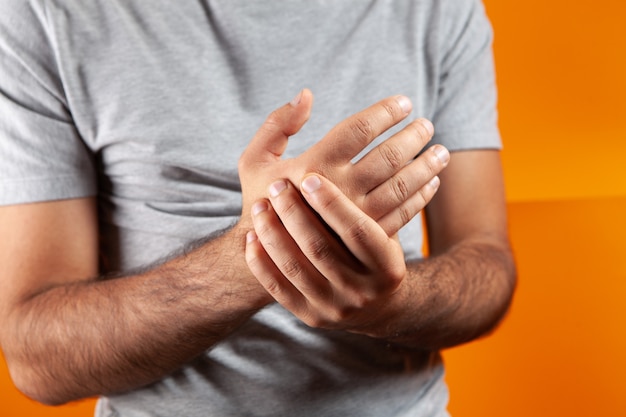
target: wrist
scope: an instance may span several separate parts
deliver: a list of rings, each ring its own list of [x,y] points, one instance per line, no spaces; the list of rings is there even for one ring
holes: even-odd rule
[[[231,279],[235,280],[237,284],[233,288],[238,288],[237,293],[231,294],[237,297],[241,297],[247,305],[256,310],[260,309],[273,302],[274,300],[251,272],[247,264],[245,254],[247,237],[249,232],[254,230],[252,220],[248,214],[242,217],[228,233],[224,237],[229,241],[228,257],[231,261],[232,272],[231,273]]]
[[[367,314],[368,320],[360,323],[349,330],[350,332],[365,335],[372,338],[378,339],[391,340],[398,337],[402,331],[403,326],[399,325],[400,319],[410,307],[410,287],[405,278],[397,288],[390,294],[369,307],[371,314]]]

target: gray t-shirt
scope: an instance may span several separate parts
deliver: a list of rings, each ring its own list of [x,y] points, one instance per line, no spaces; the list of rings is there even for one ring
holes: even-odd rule
[[[240,215],[241,199],[236,160],[270,111],[291,99],[302,87],[310,87],[317,97],[310,122],[289,142],[287,157],[301,153],[342,119],[391,94],[406,94],[414,103],[413,115],[431,118],[437,129],[435,140],[453,150],[499,147],[490,27],[480,0],[441,0],[353,1],[303,0],[260,2],[237,0],[122,0],[99,1],[4,0],[0,9],[0,204],[4,205],[98,195],[103,272],[125,271],[151,263],[197,239],[229,227]],[[100,416],[388,416],[443,416],[448,399],[438,352],[403,352],[388,348],[385,342],[351,334],[309,328],[275,304],[259,312],[229,338],[162,381],[128,393],[101,399],[96,413]],[[421,221],[417,217],[399,234],[408,260],[421,257]]]

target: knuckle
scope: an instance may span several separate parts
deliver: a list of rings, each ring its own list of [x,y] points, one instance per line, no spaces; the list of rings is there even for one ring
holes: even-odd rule
[[[356,289],[350,292],[349,301],[345,304],[334,307],[331,312],[331,321],[336,324],[353,322],[352,321],[371,306],[372,302],[376,298],[372,291],[368,291],[363,289],[356,290]]]
[[[255,230],[258,237],[262,242],[271,241],[272,237],[272,226],[265,221],[261,221],[263,222],[256,222],[255,225]]]
[[[416,202],[417,207],[423,208],[427,205],[430,200],[431,196],[428,195],[423,186],[416,194]]]
[[[385,143],[377,148],[382,158],[388,167],[390,167],[394,172],[404,165],[405,162],[402,151],[396,146],[391,144]]]
[[[381,290],[385,292],[389,292],[395,290],[398,286],[404,280],[406,272],[406,264],[403,262],[392,262],[388,267],[386,273],[387,279],[383,281],[382,285]]]
[[[263,280],[263,285],[267,292],[275,299],[280,298],[282,291],[282,286],[275,280],[273,279]]]
[[[319,316],[320,315],[314,314],[311,310],[307,310],[300,318],[307,326],[314,328],[328,328],[328,321]]]
[[[354,128],[355,136],[359,137],[370,138],[373,134],[374,129],[370,121],[367,119],[360,117],[354,122]]]
[[[385,232],[389,236],[393,236],[405,225],[399,222],[398,217],[394,216],[386,216],[378,221],[381,227]]]
[[[346,321],[352,316],[355,309],[354,307],[350,306],[343,306],[335,308],[332,312],[332,322],[337,323],[341,323]]]
[[[274,110],[273,112],[269,114],[263,123],[259,128],[257,135],[265,136],[268,135],[274,135],[278,131],[283,131],[282,126],[281,117],[278,111]],[[255,155],[250,155],[253,157]]]
[[[312,238],[307,244],[307,258],[315,262],[320,262],[328,260],[331,257],[332,251],[326,240],[319,238]]]
[[[410,222],[416,213],[415,213],[406,206],[404,205],[398,208],[398,214],[402,225],[405,225]]]
[[[390,210],[390,202],[393,206],[394,202],[389,199],[382,199],[382,196],[373,196],[372,198],[368,198],[363,202],[362,207],[363,212],[370,216],[370,217],[376,221],[380,221]]]
[[[349,307],[346,312],[349,316],[353,316],[356,312],[367,308],[373,300],[374,296],[367,291],[361,290],[363,291],[356,292],[353,296],[352,302],[352,306]]]
[[[351,224],[346,231],[348,238],[352,241],[359,243],[363,243],[367,242],[369,237],[368,234],[367,222],[366,218],[361,216]]]
[[[303,267],[300,262],[296,258],[289,257],[282,261],[280,269],[287,278],[292,279],[302,276],[303,272]]]
[[[390,187],[395,197],[397,202],[401,202],[405,201],[409,198],[410,194],[410,189],[405,179],[399,176],[395,176],[390,181]]]
[[[296,216],[298,212],[298,204],[296,200],[289,198],[282,198],[273,203],[275,204],[274,209],[277,213],[283,222],[287,221],[294,216]],[[285,195],[288,193],[282,193]]]
[[[319,208],[318,212],[333,212],[336,207],[341,205],[341,195],[335,194],[322,199],[318,202]]]
[[[273,111],[267,116],[267,117],[264,123],[266,127],[270,128],[277,127],[282,125],[281,121],[282,121],[281,115],[279,110],[277,109]]]
[[[401,113],[399,106],[398,101],[394,99],[393,101],[387,101],[382,103],[382,107],[390,118],[393,120],[397,119]]]
[[[350,305],[340,304],[334,304],[326,309],[325,313],[326,317],[325,324],[323,324],[327,327],[341,327],[341,324],[349,320],[354,314],[356,310],[355,306]]]
[[[416,147],[416,154],[414,157],[418,155],[417,149],[423,150],[425,146],[430,140],[430,135],[420,123],[414,122],[407,125],[404,131],[406,132],[413,142],[417,143],[417,145],[413,145]]]

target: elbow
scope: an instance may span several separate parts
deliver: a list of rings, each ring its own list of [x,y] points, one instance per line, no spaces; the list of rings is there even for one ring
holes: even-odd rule
[[[509,248],[504,256],[504,259],[502,263],[503,299],[500,317],[497,324],[499,324],[509,311],[513,301],[515,292],[517,287],[518,277],[517,267],[514,255],[511,249]]]
[[[52,378],[47,379],[42,377],[30,366],[16,363],[7,359],[6,361],[11,379],[16,389],[29,398],[44,405],[51,406],[57,406],[65,404],[76,399],[64,393],[63,386],[57,381],[52,381]]]
[[[481,296],[477,296],[466,299],[466,303],[476,304],[476,299],[481,299],[481,307],[473,309],[473,313],[465,317],[465,322],[467,326],[467,340],[463,340],[462,343],[490,336],[496,331],[507,317],[512,305],[517,284],[517,270],[514,256],[509,247],[491,251],[491,266],[483,276],[483,282],[488,284],[482,287],[484,292]]]
[[[87,396],[82,394],[85,388],[72,381],[68,366],[61,360],[55,357],[53,343],[44,341],[34,335],[40,334],[39,329],[35,329],[27,334],[18,330],[30,327],[7,314],[4,320],[0,320],[0,349],[7,368],[11,380],[15,388],[28,398],[43,405],[54,406],[62,405]],[[40,349],[41,345],[48,349]]]
[[[513,253],[509,249],[502,254],[499,271],[496,275],[499,277],[495,281],[500,282],[493,287],[500,289],[494,292],[492,300],[492,309],[490,313],[484,321],[485,326],[480,333],[483,337],[489,335],[495,331],[505,319],[511,308],[513,301],[517,285],[517,269]]]

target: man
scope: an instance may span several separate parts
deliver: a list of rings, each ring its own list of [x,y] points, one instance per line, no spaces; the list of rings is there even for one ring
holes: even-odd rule
[[[490,47],[491,32],[480,2],[469,0],[328,3],[324,1],[261,2],[47,2],[7,0],[2,6],[1,21],[1,207],[0,343],[17,387],[39,401],[55,404],[99,394],[98,416],[193,415],[373,415],[445,415],[447,397],[438,350],[476,338],[493,328],[506,310],[514,287],[514,270],[507,237]],[[421,220],[414,215],[430,200],[426,217],[431,257],[421,260]],[[307,88],[263,121],[270,108],[306,84],[317,94],[315,111]],[[437,128],[436,143],[414,159],[434,132],[427,119],[407,120],[410,112],[432,119]]]

